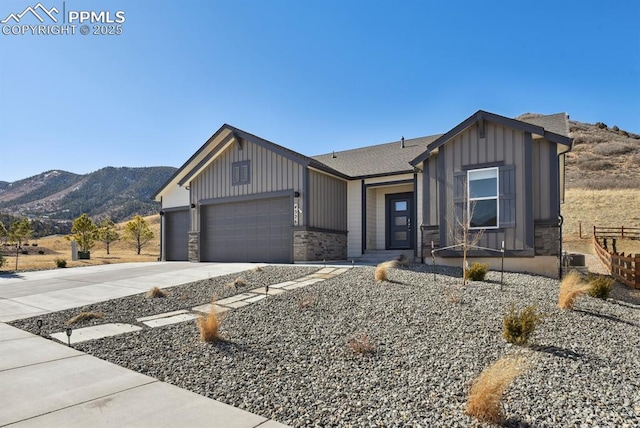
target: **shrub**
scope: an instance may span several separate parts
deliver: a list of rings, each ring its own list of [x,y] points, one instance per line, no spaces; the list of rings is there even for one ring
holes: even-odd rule
[[[620,130],[618,126],[614,125],[612,128],[612,131],[617,132]]]
[[[488,271],[488,264],[474,262],[466,271],[466,278],[473,281],[483,281]]]
[[[66,268],[67,263],[65,259],[56,258],[54,262],[55,262],[57,268]]]
[[[201,339],[206,342],[214,342],[220,338],[219,334],[220,322],[217,314],[215,310],[215,301],[212,301],[210,312],[205,316],[199,316],[198,321],[197,319]]]
[[[0,268],[2,268],[5,264],[7,260],[4,256],[5,255],[0,254]]]
[[[408,257],[404,254],[400,254],[397,258],[396,260],[400,266],[404,267],[408,267],[410,263],[410,261]]]
[[[583,163],[582,166],[586,169],[590,171],[599,171],[608,170],[614,168],[614,165],[609,161],[602,159],[597,159],[595,160],[591,160],[593,161]]]
[[[606,300],[609,296],[611,290],[615,282],[615,279],[605,276],[599,275],[595,275],[590,277],[588,283],[590,287],[588,293],[591,297],[600,298]]]
[[[40,255],[44,255],[45,253],[45,251],[41,249],[39,251],[38,249],[38,254]]]
[[[361,334],[353,337],[347,341],[347,346],[353,353],[361,355],[370,355],[375,353],[376,349],[375,345],[371,342],[367,334]]]
[[[526,361],[522,358],[510,357],[503,357],[484,370],[472,384],[467,400],[466,413],[484,422],[497,424],[503,419],[501,407],[501,401],[505,391],[516,377],[520,375],[527,367]]]
[[[147,298],[163,298],[167,296],[168,292],[165,291],[156,286],[152,288],[145,294],[146,299]]]
[[[392,268],[396,268],[398,265],[398,261],[394,260],[390,260],[392,261],[387,261],[379,264],[376,268],[375,273],[375,281],[388,281],[388,269]]]
[[[634,151],[634,147],[630,144],[626,144],[618,141],[611,141],[613,142],[599,144],[593,148],[593,152],[597,154],[606,156],[615,155],[621,155],[629,153]]]
[[[583,282],[580,274],[575,271],[572,271],[563,278],[560,284],[558,306],[563,309],[571,309],[577,297],[588,292],[591,287]]]
[[[65,323],[68,325],[72,325],[77,323],[82,322],[88,321],[94,319],[99,319],[103,318],[104,315],[102,313],[94,312],[81,312],[81,313],[70,319]]]
[[[537,311],[534,305],[528,306],[521,311],[517,311],[514,304],[511,304],[509,311],[503,316],[503,336],[507,342],[518,345],[522,345],[527,343],[531,335],[534,331],[536,327],[541,321],[542,317]]]
[[[28,249],[24,248],[21,251],[21,252],[23,255],[27,255],[29,254]]]
[[[608,127],[605,123],[601,122],[596,122],[595,126],[600,129],[607,129]]]
[[[449,303],[453,304],[457,304],[461,302],[461,292],[459,287],[453,286],[445,290],[445,298]]]
[[[228,289],[235,289],[246,286],[247,284],[245,280],[241,277],[237,277],[234,281],[227,283],[224,287]]]
[[[263,270],[264,269],[260,266],[256,266],[256,267],[252,269],[255,272],[262,272]]]

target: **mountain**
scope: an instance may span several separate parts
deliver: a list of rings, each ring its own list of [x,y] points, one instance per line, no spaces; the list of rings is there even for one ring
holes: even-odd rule
[[[67,222],[85,213],[96,221],[108,217],[116,222],[126,220],[136,214],[147,215],[159,212],[159,204],[151,200],[152,195],[177,169],[172,167],[115,168],[107,167],[89,174],[80,175],[64,171],[52,170],[13,183],[0,182],[0,213],[7,215],[59,222]]]

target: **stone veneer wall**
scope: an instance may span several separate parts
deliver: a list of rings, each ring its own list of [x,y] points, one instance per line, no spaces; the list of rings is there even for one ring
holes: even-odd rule
[[[188,232],[188,260],[192,262],[199,262],[199,232]]]
[[[534,226],[534,240],[535,256],[559,256],[560,240],[560,228],[557,221],[548,221],[542,222],[536,222]]]
[[[293,257],[294,261],[311,261],[334,260],[347,260],[347,232],[341,232],[325,231],[309,229],[294,229],[293,234]]]
[[[422,254],[426,257],[431,257],[431,242],[433,241],[435,248],[438,248],[440,244],[439,240],[440,236],[439,225],[433,226],[421,226],[422,234]]]

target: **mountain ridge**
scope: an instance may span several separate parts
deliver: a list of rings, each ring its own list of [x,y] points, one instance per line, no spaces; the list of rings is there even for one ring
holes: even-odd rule
[[[0,212],[10,216],[44,219],[60,222],[69,222],[83,213],[98,221],[108,217],[117,222],[127,219],[135,214],[146,215],[157,213],[160,205],[150,199],[158,187],[172,176],[177,168],[164,166],[158,167],[105,167],[88,174],[77,174],[60,170],[49,170],[24,179],[11,182],[0,181]]]

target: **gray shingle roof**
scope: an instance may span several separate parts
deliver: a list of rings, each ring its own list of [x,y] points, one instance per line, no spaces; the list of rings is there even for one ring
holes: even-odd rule
[[[335,159],[333,153],[314,156],[312,158],[330,167],[354,178],[368,176],[396,174],[413,171],[413,167],[408,163],[413,159],[425,151],[428,144],[438,138],[438,135],[405,140],[405,145],[403,149],[400,141],[355,149],[335,152]]]
[[[542,127],[547,131],[564,136],[569,136],[569,122],[566,113],[558,113],[554,114],[535,117],[526,117],[518,120]]]
[[[329,167],[353,178],[382,175],[400,174],[413,171],[410,162],[425,152],[428,144],[432,143],[444,134],[435,135],[405,140],[405,148],[401,147],[400,141],[355,149],[335,152],[335,159],[333,153],[313,156],[311,158]],[[547,131],[564,136],[568,136],[569,127],[567,114],[563,113],[532,117],[525,117],[517,120],[542,127]]]

